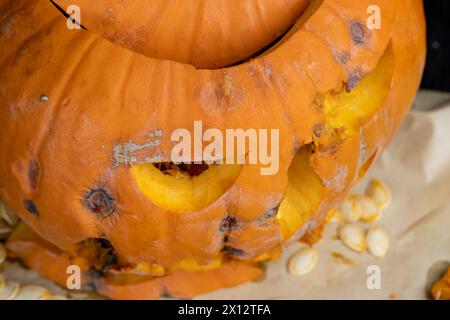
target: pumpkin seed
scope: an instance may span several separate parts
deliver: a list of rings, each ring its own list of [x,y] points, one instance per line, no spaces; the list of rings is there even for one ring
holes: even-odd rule
[[[349,248],[355,251],[360,252],[364,252],[367,248],[367,243],[365,237],[365,232],[363,228],[356,224],[350,223],[342,225],[339,229],[339,237],[343,243],[345,245]]]
[[[6,260],[7,254],[6,248],[0,243],[0,265]]]
[[[381,181],[377,179],[373,179],[369,184],[369,185],[366,191],[366,195],[374,199],[380,208],[383,209],[387,208],[390,204],[392,200],[392,196],[391,192],[387,186]]]
[[[361,211],[359,207],[358,208],[357,196],[353,195],[346,197],[340,206],[339,211],[347,221],[354,222],[358,221],[361,217]]]
[[[46,300],[50,299],[52,295],[51,294],[47,289],[39,286],[31,285],[28,285],[21,287],[18,293],[15,298],[15,300]]]
[[[358,211],[359,209],[360,216],[359,220],[366,223],[371,223],[376,221],[379,220],[382,214],[381,208],[379,207],[377,203],[373,198],[366,196],[358,196],[355,201],[357,202],[356,206]]]
[[[310,272],[314,269],[317,264],[318,260],[318,254],[317,250],[313,247],[308,247],[303,249],[302,249],[295,253],[289,260],[288,269],[291,274],[297,276],[304,275]]]
[[[338,209],[334,209],[329,212],[327,219],[329,223],[340,223],[345,221],[346,220],[344,216],[340,210]]]
[[[2,219],[10,226],[14,226],[18,223],[19,219],[17,215],[8,208],[3,201],[0,201],[0,219]]]
[[[382,229],[378,227],[370,228],[367,234],[367,238],[366,236],[369,251],[374,257],[379,258],[383,258],[387,252],[389,248],[389,237],[387,233]]]
[[[7,282],[4,287],[2,291],[0,293],[0,300],[13,300],[17,295],[19,291],[20,287],[18,283],[16,282]]]

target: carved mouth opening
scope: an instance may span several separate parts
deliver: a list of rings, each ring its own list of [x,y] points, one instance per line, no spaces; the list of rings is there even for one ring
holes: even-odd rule
[[[206,207],[214,202],[222,196],[234,183],[241,171],[242,165],[234,164],[226,164],[186,163],[176,164],[164,162],[160,163],[135,165],[131,167],[131,172],[139,190],[156,205],[164,209],[174,212],[194,212]]]

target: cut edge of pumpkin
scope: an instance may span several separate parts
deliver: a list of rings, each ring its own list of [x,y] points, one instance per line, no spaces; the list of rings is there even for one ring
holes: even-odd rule
[[[328,131],[338,131],[344,133],[339,135],[340,139],[350,137],[357,133],[384,105],[389,94],[392,82],[394,70],[394,57],[392,48],[389,44],[376,67],[349,92],[345,90],[337,93],[329,92],[322,97],[326,122],[325,125]],[[311,144],[303,146],[293,159],[288,171],[288,186],[286,195],[280,206],[277,217],[281,230],[284,239],[289,239],[305,224],[320,207],[325,189],[324,183],[316,173],[310,163],[313,150],[316,146],[315,141]],[[366,171],[376,156],[372,155],[360,169],[359,175]]]

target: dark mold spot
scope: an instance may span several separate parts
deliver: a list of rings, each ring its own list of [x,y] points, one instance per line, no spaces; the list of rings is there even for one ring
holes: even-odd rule
[[[347,80],[346,86],[346,90],[347,92],[351,92],[358,84],[362,79],[364,77],[359,73],[361,72],[354,72],[350,74]]]
[[[341,52],[337,54],[336,58],[338,62],[345,65],[346,64],[347,64],[351,57],[350,53],[345,51],[346,52]]]
[[[261,219],[266,220],[266,219],[270,219],[276,216],[278,212],[280,205],[281,204],[279,204],[274,207],[268,210],[262,214]]]
[[[366,32],[364,26],[359,22],[352,22],[350,25],[351,37],[353,41],[357,44],[360,44],[364,43],[365,39]]]
[[[221,251],[222,253],[227,254],[231,256],[240,256],[244,255],[244,252],[240,249],[235,248],[228,246],[224,246]]]
[[[324,125],[322,123],[319,123],[315,124],[313,128],[313,132],[314,136],[319,137],[321,137],[324,131]]]
[[[114,198],[109,195],[105,190],[101,189],[92,189],[84,198],[84,203],[89,210],[94,213],[101,217],[106,217],[112,214],[115,210],[115,202]]]
[[[226,232],[230,231],[237,226],[237,221],[235,217],[231,216],[226,216],[223,220],[219,228],[220,232]]]
[[[24,201],[23,199],[23,203],[25,207],[28,212],[35,216],[39,216],[40,215],[38,210],[37,209],[33,201],[25,199]]]
[[[28,176],[30,185],[32,189],[36,189],[37,187],[38,178],[39,174],[39,164],[35,161],[30,161]]]

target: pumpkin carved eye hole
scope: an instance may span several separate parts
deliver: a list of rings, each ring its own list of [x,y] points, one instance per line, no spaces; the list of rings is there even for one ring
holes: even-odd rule
[[[115,209],[115,202],[114,198],[109,195],[105,190],[101,189],[92,189],[89,193],[85,195],[84,200],[85,205],[90,211],[103,218],[108,216],[113,213],[114,213]]]

